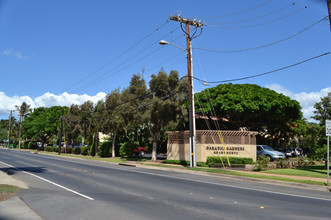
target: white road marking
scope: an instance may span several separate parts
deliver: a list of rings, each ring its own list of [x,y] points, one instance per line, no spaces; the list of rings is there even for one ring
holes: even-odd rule
[[[73,190],[70,189],[66,187],[51,181],[37,175],[33,174],[29,172],[24,171],[9,164],[5,163],[1,161],[0,162],[1,163],[7,166],[15,169],[20,171],[24,173],[32,176],[49,183],[54,185],[58,187],[73,193],[78,195],[82,197],[90,200],[94,200],[94,199],[90,197]]]
[[[227,184],[218,183],[200,180],[197,180],[188,178],[173,176],[168,175],[164,174],[150,173],[150,172],[134,170],[130,169],[117,168],[113,167],[97,165],[91,164],[87,164],[90,166],[107,168],[111,169],[124,171],[134,173],[139,173],[154,176],[166,177],[169,178],[183,180],[195,182],[221,186],[240,189],[267,193],[274,194],[289,196],[293,197],[302,198],[312,199],[326,201],[331,201],[331,197],[330,199],[326,198],[321,198],[317,197],[300,195],[296,194],[286,193],[259,189],[246,187],[236,186],[231,185]],[[66,159],[53,157],[55,156],[43,155],[46,157],[51,158],[55,160],[65,161],[68,162]],[[71,160],[70,162],[78,164],[87,165],[81,162]]]

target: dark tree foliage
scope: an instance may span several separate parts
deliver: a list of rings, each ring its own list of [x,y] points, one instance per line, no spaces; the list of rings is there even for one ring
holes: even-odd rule
[[[314,119],[319,121],[320,123],[320,125],[325,125],[325,121],[327,120],[331,120],[331,92],[329,92],[327,96],[322,98],[321,97],[321,101],[315,104],[314,107],[316,109],[314,112],[315,116],[311,117]]]
[[[222,129],[237,130],[244,128],[255,131],[259,131],[273,140],[273,145],[277,145],[280,139],[288,138],[288,134],[291,130],[289,125],[302,118],[301,106],[297,101],[293,100],[286,96],[269,89],[252,84],[228,84],[221,84],[215,87],[203,91],[195,95],[197,100],[196,105],[197,112],[201,114],[204,111],[210,118],[214,112]]]
[[[41,107],[35,109],[22,123],[23,130],[25,131],[23,134],[23,138],[33,139],[37,141],[41,141],[43,147],[46,142],[47,143],[50,138],[57,135],[59,131],[60,119],[62,113],[62,109],[64,109],[64,113],[67,113],[68,109],[67,107],[54,106],[49,108]]]

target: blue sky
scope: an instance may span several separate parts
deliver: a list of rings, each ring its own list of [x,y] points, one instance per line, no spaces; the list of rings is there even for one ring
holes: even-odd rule
[[[8,118],[9,110],[13,110],[25,100],[33,107],[43,106],[79,104],[88,100],[96,102],[114,89],[127,87],[132,74],[143,73],[148,82],[151,74],[157,74],[162,67],[168,73],[172,70],[178,70],[181,77],[187,73],[186,55],[172,45],[160,46],[157,41],[164,39],[185,48],[185,37],[178,22],[169,21],[169,16],[180,13],[185,18],[200,18],[204,24],[202,35],[193,40],[193,66],[194,76],[209,81],[217,81],[233,79],[263,73],[297,63],[324,53],[331,51],[330,27],[328,19],[321,21],[328,14],[325,0],[251,0],[177,1],[171,0],[165,1],[139,0],[141,1],[77,0],[66,1],[62,0],[32,0],[28,1],[10,0],[0,0],[0,72],[1,76],[0,99],[0,118]],[[312,114],[314,103],[331,91],[330,62],[331,54],[290,68],[264,76],[232,83],[250,83],[273,89],[299,101],[303,109],[304,116],[308,119]],[[207,87],[196,81],[194,87],[197,93]],[[250,48],[255,48],[270,44],[274,45],[253,50],[235,51]],[[208,87],[217,86],[210,83]],[[226,51],[231,53],[220,53]]]

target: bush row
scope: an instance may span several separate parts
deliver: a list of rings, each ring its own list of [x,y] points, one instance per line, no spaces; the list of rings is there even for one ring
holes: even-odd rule
[[[236,167],[241,166],[248,164],[253,164],[253,159],[251,158],[230,157],[227,158],[227,157],[209,156],[207,159],[206,164],[210,166],[211,167],[222,167],[223,165],[226,166]]]
[[[251,158],[242,158],[232,157],[228,157],[228,160],[226,157],[209,156],[207,159],[206,163],[202,162],[197,162],[197,166],[201,166],[206,167],[204,166],[215,167],[222,167],[224,163],[224,166],[229,166],[228,161],[229,160],[231,167],[239,167],[243,166],[247,164],[253,164],[253,159]],[[176,160],[171,160],[165,159],[167,160],[163,160],[162,163],[173,164],[183,165],[186,166],[190,165],[190,161]],[[223,160],[223,164],[222,162]]]

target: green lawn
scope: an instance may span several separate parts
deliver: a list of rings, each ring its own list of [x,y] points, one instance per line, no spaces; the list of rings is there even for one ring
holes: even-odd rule
[[[324,165],[312,165],[314,166],[310,166],[301,168],[281,169],[276,169],[264,171],[261,172],[269,173],[286,175],[301,176],[311,177],[322,178],[327,178],[327,170],[324,169]]]
[[[2,184],[0,184],[0,193],[15,193],[17,192],[19,188],[18,187]]]

